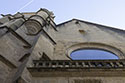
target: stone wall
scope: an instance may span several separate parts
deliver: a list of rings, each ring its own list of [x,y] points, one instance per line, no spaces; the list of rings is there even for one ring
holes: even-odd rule
[[[81,77],[67,77],[69,78],[65,77],[45,77],[41,78],[37,77],[32,79],[35,79],[31,82],[34,83],[83,83],[86,81],[86,82],[87,83],[124,83],[125,80],[124,77],[83,77],[85,78]],[[88,81],[85,80],[90,80]]]

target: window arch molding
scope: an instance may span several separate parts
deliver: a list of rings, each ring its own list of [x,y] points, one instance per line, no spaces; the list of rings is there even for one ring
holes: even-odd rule
[[[102,50],[113,53],[114,54],[120,59],[124,59],[125,58],[122,52],[123,51],[121,51],[115,47],[113,46],[101,43],[78,43],[80,44],[75,44],[69,47],[66,52],[67,57],[71,59],[70,54],[75,51],[85,49],[98,49]]]

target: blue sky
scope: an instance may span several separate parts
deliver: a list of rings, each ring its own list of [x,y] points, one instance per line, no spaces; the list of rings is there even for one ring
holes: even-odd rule
[[[118,57],[114,54],[110,52],[102,50],[96,49],[82,49],[84,50],[79,50],[72,52],[70,56],[71,56],[71,59],[76,60],[97,60],[102,59],[100,60],[113,59],[119,59],[119,57]]]
[[[55,16],[56,16],[55,21],[57,24],[71,19],[74,18],[75,18],[87,21],[101,24],[111,26],[118,28],[124,29],[125,31],[125,0],[2,0],[0,4],[0,14],[9,14],[7,13],[13,14],[17,12],[17,11],[22,12],[31,12],[39,10],[41,8],[46,8],[54,12]],[[28,3],[30,4],[27,4]]]

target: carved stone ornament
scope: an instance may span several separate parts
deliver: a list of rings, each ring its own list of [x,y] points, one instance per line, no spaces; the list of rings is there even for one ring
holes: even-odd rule
[[[36,22],[38,21],[32,20],[28,20],[25,24],[27,30],[27,34],[30,35],[35,35],[39,33],[41,31],[42,27],[40,24],[41,23]]]

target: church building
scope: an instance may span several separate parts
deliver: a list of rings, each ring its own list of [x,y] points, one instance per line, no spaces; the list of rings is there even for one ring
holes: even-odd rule
[[[52,12],[46,9],[41,8],[38,12],[33,12],[21,13],[19,12],[13,15],[10,14],[4,15],[0,19],[0,83],[125,83],[125,31],[120,29],[99,24],[89,22],[77,19],[73,19],[59,24],[56,24],[54,21],[55,16]]]

